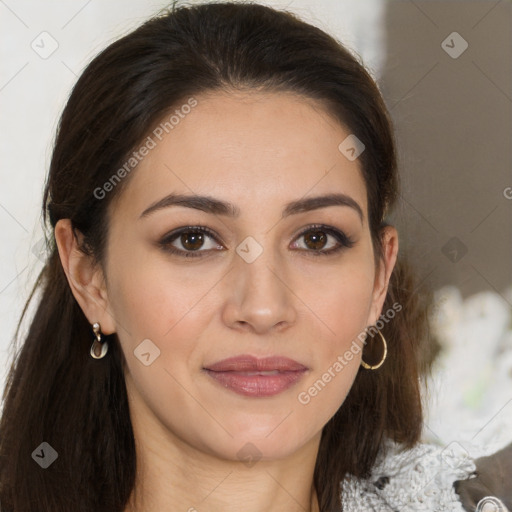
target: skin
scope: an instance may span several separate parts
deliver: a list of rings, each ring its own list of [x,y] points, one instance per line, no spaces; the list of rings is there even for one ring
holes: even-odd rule
[[[350,162],[337,148],[350,132],[329,116],[317,103],[294,94],[247,91],[198,95],[196,107],[141,161],[121,195],[112,203],[106,260],[101,268],[79,251],[68,220],[60,220],[54,229],[60,255],[71,289],[90,323],[99,322],[105,335],[116,332],[127,360],[125,375],[137,450],[138,478],[127,511],[238,511],[242,502],[244,511],[318,511],[313,474],[322,428],[341,406],[360,367],[360,352],[306,405],[298,401],[298,393],[309,389],[348,348],[360,332],[379,319],[398,249],[396,229],[387,226],[383,240],[384,258],[376,269],[368,224],[366,190],[358,159]],[[245,397],[224,388],[201,369],[208,364],[243,353],[256,356],[285,355],[309,367],[299,383],[273,397]],[[207,195],[233,203],[241,210],[238,219],[179,206],[166,207],[140,218],[146,208],[171,192]],[[203,257],[190,258],[169,254],[157,244],[170,230],[203,224],[217,233],[218,241],[204,235]],[[290,201],[335,192],[347,194],[361,206],[363,220],[351,206],[330,206],[281,218],[284,205]],[[300,231],[315,223],[332,226],[355,240],[354,246],[324,257],[312,253],[340,245],[332,235],[318,245]],[[147,367],[134,355],[135,348],[147,338],[159,348],[161,354]],[[246,262],[235,250],[250,235],[264,250],[252,263]],[[253,465],[241,460],[249,453],[248,442],[258,450]],[[177,237],[171,245],[184,251],[195,244]]]

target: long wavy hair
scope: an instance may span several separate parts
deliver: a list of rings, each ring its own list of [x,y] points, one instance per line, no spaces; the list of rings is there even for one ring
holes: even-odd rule
[[[316,101],[366,145],[359,159],[367,191],[369,221],[376,266],[382,257],[382,229],[399,196],[396,149],[391,119],[377,86],[357,56],[328,34],[285,11],[250,3],[209,3],[167,8],[106,48],[90,62],[75,85],[60,118],[42,204],[48,256],[20,318],[14,341],[18,343],[20,326],[32,301],[37,300],[27,331],[13,358],[3,396],[3,412],[0,424],[0,504],[2,512],[123,512],[135,484],[136,454],[124,377],[123,355],[116,334],[110,335],[108,356],[98,361],[88,355],[94,333],[70,290],[56,247],[53,229],[59,219],[71,219],[72,227],[83,234],[82,250],[101,265],[104,260],[108,228],[107,208],[129,182],[129,175],[101,200],[93,192],[107,182],[162,118],[189,97],[205,92],[242,90],[290,91]],[[340,484],[347,473],[367,477],[386,436],[409,447],[419,442],[422,424],[419,378],[429,359],[428,306],[431,294],[419,295],[414,275],[401,252],[391,277],[383,311],[401,303],[403,309],[381,329],[388,342],[388,359],[377,371],[360,370],[344,403],[324,427],[314,473],[314,482],[322,512],[341,511]],[[45,470],[35,463],[31,454],[44,441],[58,452],[58,459]]]

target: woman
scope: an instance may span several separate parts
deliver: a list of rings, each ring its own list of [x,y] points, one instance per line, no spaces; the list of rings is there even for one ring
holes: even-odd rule
[[[80,77],[62,114],[44,196],[43,217],[50,220],[49,257],[37,283],[40,301],[5,390],[1,433],[0,504],[3,511],[231,511],[424,510],[464,510],[452,484],[468,479],[476,467],[469,458],[419,443],[422,419],[418,385],[426,331],[426,311],[413,291],[414,282],[398,258],[398,232],[385,221],[399,193],[392,126],[378,88],[360,63],[334,39],[291,15],[258,5],[225,3],[176,8],[157,16],[98,54]]]

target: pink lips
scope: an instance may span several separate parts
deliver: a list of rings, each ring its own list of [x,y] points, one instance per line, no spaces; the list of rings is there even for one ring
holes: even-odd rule
[[[275,395],[289,388],[304,375],[308,368],[294,360],[284,357],[276,357],[258,358],[248,355],[243,355],[238,357],[228,358],[203,368],[211,377],[227,388],[241,395],[256,397],[267,397]]]

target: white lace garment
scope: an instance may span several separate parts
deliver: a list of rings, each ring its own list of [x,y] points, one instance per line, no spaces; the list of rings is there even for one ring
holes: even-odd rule
[[[429,444],[421,443],[406,451],[399,445],[391,441],[386,441],[387,455],[381,452],[368,479],[357,478],[352,475],[347,476],[341,485],[341,496],[344,512],[388,512],[392,511],[403,512],[421,511],[436,512],[461,512],[465,511],[453,485],[456,480],[463,480],[471,477],[476,469],[474,461],[464,452],[457,449],[457,442],[444,448]]]

